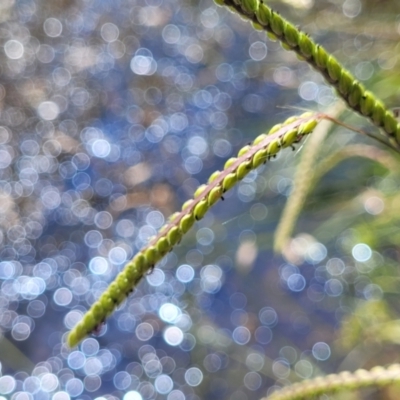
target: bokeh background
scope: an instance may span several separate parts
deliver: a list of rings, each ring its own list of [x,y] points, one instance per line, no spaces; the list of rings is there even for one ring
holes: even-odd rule
[[[209,0],[195,1],[163,0],[89,0],[81,1],[1,0],[0,9],[0,399],[27,400],[105,399],[110,400],[259,399],[278,387],[307,378],[348,369],[365,368],[400,361],[399,278],[399,168],[396,154],[372,139],[339,127],[332,129],[319,150],[320,160],[356,142],[360,151],[331,166],[310,192],[284,256],[272,253],[274,231],[293,186],[296,165],[306,152],[307,142],[251,173],[190,231],[179,246],[165,258],[109,320],[99,333],[72,350],[65,345],[66,334],[129,260],[212,172],[223,167],[224,161],[259,134],[288,117],[302,112],[289,107],[327,111],[337,96],[315,71],[243,20]],[[400,103],[400,3],[396,0],[289,0],[267,2],[314,37],[392,108]],[[341,395],[341,399],[398,398],[393,388]],[[370,133],[377,133],[367,121],[347,111],[338,118]],[[365,145],[381,147],[381,157],[366,157]]]

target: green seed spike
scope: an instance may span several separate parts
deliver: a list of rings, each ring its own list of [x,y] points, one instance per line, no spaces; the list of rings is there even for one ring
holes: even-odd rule
[[[269,7],[263,0],[257,0],[258,6],[247,0],[224,0],[224,5],[239,14],[242,18],[249,19],[251,23],[255,23],[258,30],[260,25],[271,39],[278,39],[284,48],[294,51],[299,58],[304,60],[311,66],[320,72],[352,109],[368,117],[378,126],[382,128],[395,146],[400,150],[400,138],[398,122],[395,123],[395,117],[373,94],[370,99],[368,93],[352,74],[343,67],[335,57],[331,55],[321,46],[315,43],[306,33],[302,32],[283,18]],[[249,12],[250,8],[255,12]]]
[[[183,234],[184,234],[189,231],[189,230],[193,225],[195,221],[195,217],[194,217],[193,213],[183,216],[180,222],[180,229],[182,233]]]
[[[222,183],[222,188],[224,193],[225,192],[229,190],[235,185],[237,181],[237,177],[235,173],[228,173],[230,174],[226,175]]]
[[[198,220],[202,219],[207,211],[208,211],[209,207],[207,199],[203,199],[195,206],[194,211],[194,215],[196,220]]]
[[[210,177],[208,186],[202,186],[195,192],[196,198],[185,203],[181,212],[174,214],[158,233],[125,267],[117,276],[110,286],[92,306],[80,323],[71,331],[68,337],[68,343],[70,347],[74,346],[101,324],[129,294],[140,281],[147,271],[151,270],[159,260],[179,242],[184,234],[191,228],[196,219],[203,218],[208,209],[222,197],[223,193],[230,189],[250,171],[275,154],[282,148],[297,140],[301,140],[303,135],[310,132],[318,121],[323,117],[320,115],[306,114],[297,120],[291,118],[286,121],[290,128],[279,125],[274,128],[275,133],[273,137],[263,134],[256,138],[255,143],[251,146],[246,146],[241,149],[237,158],[232,158],[226,163],[224,172],[217,171]],[[297,137],[296,130],[301,126],[301,132]],[[386,123],[387,114],[383,116]]]

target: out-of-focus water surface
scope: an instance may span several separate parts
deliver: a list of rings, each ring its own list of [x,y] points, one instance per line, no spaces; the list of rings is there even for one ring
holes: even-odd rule
[[[398,291],[398,249],[395,210],[399,180],[383,167],[367,161],[351,161],[329,173],[309,198],[296,230],[289,259],[272,254],[273,233],[293,184],[293,172],[303,150],[289,151],[248,176],[190,231],[179,246],[165,258],[109,320],[98,336],[89,337],[72,351],[65,346],[65,336],[126,263],[212,172],[222,168],[225,160],[267,128],[298,112],[280,107],[290,105],[325,111],[336,95],[317,73],[238,17],[208,1],[148,0],[92,0],[78,1],[2,0],[0,9],[0,399],[25,400],[107,399],[112,400],[258,399],[277,386],[344,368],[368,367],[395,360],[396,337],[387,333],[396,328],[396,307],[392,304]],[[332,1],[272,2],[281,12],[325,44],[363,81],[390,104],[400,100],[394,84],[399,62],[400,9],[391,2]],[[376,143],[341,129],[327,142],[327,149],[336,149],[350,141]],[[358,126],[369,126],[364,120],[354,118]],[[372,324],[366,315],[376,316]]]

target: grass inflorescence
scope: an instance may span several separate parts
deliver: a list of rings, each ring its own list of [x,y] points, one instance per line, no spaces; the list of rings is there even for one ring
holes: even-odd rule
[[[304,60],[321,73],[330,84],[335,87],[339,95],[345,100],[349,107],[371,120],[376,126],[380,127],[396,148],[400,149],[400,125],[392,111],[386,108],[382,101],[364,87],[348,70],[344,68],[334,56],[330,54],[321,46],[317,44],[305,33],[286,20],[260,0],[215,0],[218,5],[229,7],[231,10],[252,21],[254,28],[258,30],[265,30],[269,35],[279,40],[285,49],[295,51],[300,58]]]
[[[124,300],[133,290],[145,274],[153,269],[156,263],[162,259],[182,238],[189,230],[197,220],[202,219],[211,206],[223,198],[223,194],[232,188],[250,172],[266,162],[284,148],[292,146],[313,130],[324,115],[319,113],[306,113],[296,118],[291,117],[283,123],[274,126],[268,133],[259,135],[251,145],[246,145],[238,152],[238,156],[227,160],[222,171],[215,171],[210,177],[207,184],[200,186],[196,191],[193,198],[184,203],[181,211],[173,214],[157,234],[124,268],[106,290],[84,315],[82,320],[72,329],[68,336],[67,342],[70,347],[74,347],[85,337],[96,330],[105,320]]]
[[[307,380],[289,386],[275,392],[265,400],[305,400],[318,397],[323,394],[327,395],[349,390],[356,390],[362,388],[371,386],[382,387],[400,382],[400,364],[393,364],[386,368],[378,366],[369,370],[360,369],[352,373],[347,371]]]

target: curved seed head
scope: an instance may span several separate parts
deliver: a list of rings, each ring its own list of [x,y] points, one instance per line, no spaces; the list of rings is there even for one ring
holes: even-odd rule
[[[202,199],[194,208],[194,215],[196,220],[198,220],[202,219],[207,211],[208,211],[209,207],[207,199]]]
[[[234,186],[237,181],[237,177],[235,173],[229,173],[228,176],[227,174],[223,180],[222,185],[223,192],[225,192],[229,190]]]
[[[184,234],[191,228],[195,221],[195,218],[193,213],[191,213],[182,217],[182,218],[180,221],[180,229],[182,233],[183,234]]]

